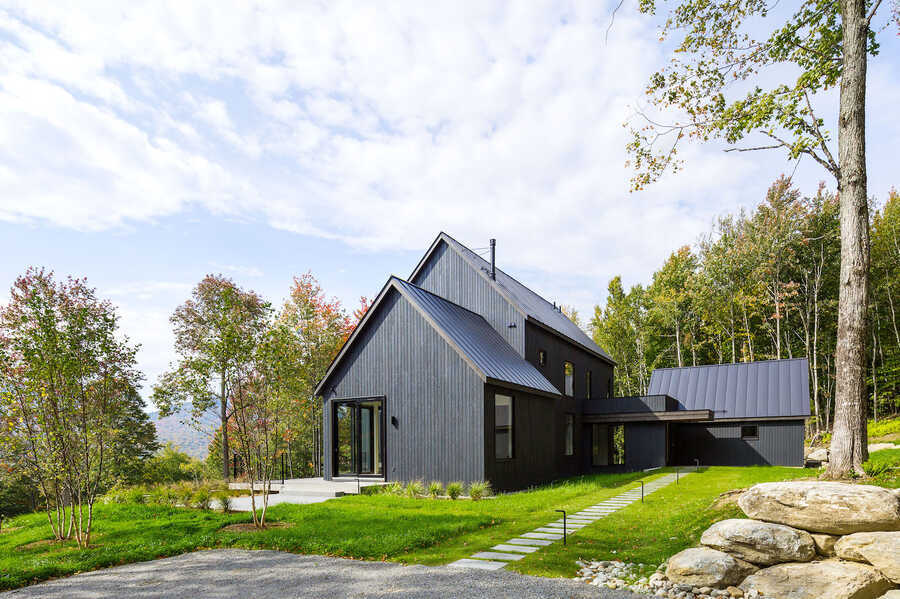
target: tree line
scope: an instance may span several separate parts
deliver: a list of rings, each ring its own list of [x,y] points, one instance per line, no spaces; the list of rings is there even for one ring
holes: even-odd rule
[[[606,304],[596,306],[590,324],[594,338],[618,363],[615,380],[617,394],[636,395],[647,393],[651,371],[656,368],[808,357],[811,392],[812,434],[831,430],[835,406],[838,293],[840,274],[840,206],[837,197],[822,185],[811,195],[804,195],[783,176],[770,186],[763,201],[751,211],[721,216],[694,246],[683,246],[670,255],[647,283],[625,289],[619,276],[610,280]],[[893,190],[882,205],[872,202],[869,232],[871,240],[866,389],[869,415],[876,418],[900,412],[900,194]]]

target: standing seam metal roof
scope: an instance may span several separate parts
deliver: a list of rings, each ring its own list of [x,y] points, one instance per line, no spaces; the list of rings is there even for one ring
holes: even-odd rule
[[[497,380],[558,395],[559,391],[531,364],[524,359],[479,315],[410,283],[394,277],[393,281],[405,296],[428,316],[444,335],[452,341],[486,377]]]
[[[808,362],[806,358],[661,369],[654,370],[651,376],[648,395],[665,394],[678,400],[680,409],[689,410],[706,409],[713,410],[715,419],[733,418],[806,417],[810,415],[810,402]]]
[[[497,267],[495,283],[504,288],[521,310],[529,317],[547,326],[573,341],[603,356],[613,363],[612,357],[566,316],[545,299]],[[490,272],[490,263],[479,255],[443,232],[440,237],[479,266],[486,272]]]

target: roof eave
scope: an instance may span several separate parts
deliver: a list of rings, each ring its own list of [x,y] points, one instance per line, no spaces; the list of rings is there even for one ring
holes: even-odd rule
[[[519,391],[554,399],[558,399],[563,396],[558,392],[549,392],[545,390],[526,386],[487,376],[484,383]]]

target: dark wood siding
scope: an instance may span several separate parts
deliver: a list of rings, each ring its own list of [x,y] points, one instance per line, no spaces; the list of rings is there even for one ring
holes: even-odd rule
[[[525,335],[524,317],[472,266],[442,241],[428,262],[422,268],[416,277],[410,282],[482,316],[520,355],[524,355]]]
[[[628,470],[640,470],[648,468],[666,466],[666,423],[626,423],[624,431],[625,435],[625,465]]]
[[[506,389],[486,384],[485,389],[484,420],[485,435],[484,439],[485,477],[497,490],[515,490],[561,478],[582,473],[584,442],[578,401],[569,399],[559,400]],[[514,397],[514,458],[507,460],[496,460],[494,430],[495,417],[494,406],[495,393]],[[574,414],[574,455],[565,456],[565,414]]]
[[[371,319],[325,390],[325,474],[331,476],[331,400],[350,397],[385,396],[386,449],[386,476],[387,480],[479,480],[484,478],[484,458],[483,383],[478,375],[417,311],[411,304],[393,289]],[[397,426],[392,425],[392,418],[396,418]]]
[[[761,465],[803,466],[804,460],[803,448],[805,429],[803,420],[755,421],[700,424],[672,424],[672,465],[693,465],[696,458],[703,465],[730,465],[734,466]],[[758,427],[759,439],[741,439],[741,425],[754,425]]]
[[[604,361],[576,345],[529,322],[525,326],[525,359],[534,365],[561,393],[565,391],[564,363],[568,361],[574,365],[574,397],[581,399],[586,397],[586,372],[589,368],[592,373],[592,399],[601,399],[607,397],[608,383],[613,377],[613,367]],[[539,364],[539,350],[546,350],[547,362],[544,367]]]

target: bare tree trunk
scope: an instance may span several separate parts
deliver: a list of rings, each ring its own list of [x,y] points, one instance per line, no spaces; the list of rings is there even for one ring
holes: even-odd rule
[[[229,461],[230,461],[229,443],[227,427],[227,405],[226,392],[225,373],[223,368],[221,375],[220,398],[220,416],[221,426],[223,473],[223,479],[227,482],[230,477]]]
[[[680,326],[680,322],[676,316],[675,323],[675,343],[678,367],[682,367],[683,365],[681,350],[681,343]]]
[[[840,105],[838,127],[840,175],[839,183],[841,238],[841,257],[836,362],[836,396],[834,428],[827,477],[842,478],[855,472],[862,474],[862,463],[868,459],[865,433],[866,419],[865,382],[869,252],[868,227],[867,182],[865,155],[865,113],[867,50],[866,0],[840,0],[843,37],[843,70],[840,87]]]

